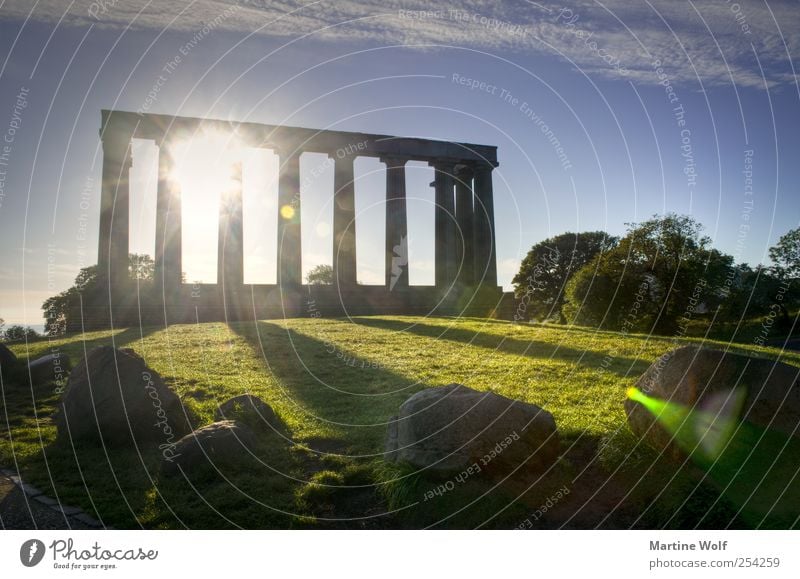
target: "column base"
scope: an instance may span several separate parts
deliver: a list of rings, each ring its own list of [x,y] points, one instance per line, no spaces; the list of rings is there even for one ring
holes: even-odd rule
[[[455,287],[444,290],[431,286],[414,286],[390,291],[384,286],[359,286],[348,288],[331,285],[306,285],[283,288],[276,285],[244,285],[235,289],[227,288],[223,297],[222,288],[215,284],[182,284],[175,292],[162,299],[160,289],[151,282],[131,285],[123,291],[113,291],[110,304],[107,288],[100,288],[84,295],[82,312],[79,303],[72,304],[68,331],[150,326],[161,327],[171,324],[188,324],[200,322],[243,322],[261,319],[304,318],[339,318],[375,315],[459,315],[493,317],[504,294],[500,287]]]

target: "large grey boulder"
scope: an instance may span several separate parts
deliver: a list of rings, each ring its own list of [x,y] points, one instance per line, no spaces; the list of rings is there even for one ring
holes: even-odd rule
[[[800,368],[769,360],[694,346],[684,346],[662,356],[637,380],[636,389],[653,398],[673,403],[667,410],[694,411],[689,419],[678,421],[684,426],[676,429],[663,426],[666,416],[660,420],[641,403],[631,399],[624,401],[630,429],[655,449],[676,460],[682,460],[687,456],[686,445],[698,444],[701,449],[717,446],[712,438],[725,437],[726,425],[734,426],[742,420],[761,428],[787,436],[800,436],[800,386],[797,382]],[[718,441],[724,445],[724,438]]]
[[[387,436],[385,458],[389,461],[407,463],[433,475],[444,475],[472,467],[477,464],[480,471],[506,474],[519,467],[515,476],[522,480],[527,474],[543,471],[557,460],[559,453],[559,439],[555,422],[551,414],[532,404],[506,398],[490,392],[480,392],[458,384],[426,389],[413,395],[401,405],[398,415],[390,420]]]
[[[242,462],[251,455],[249,451],[255,444],[255,438],[248,426],[229,420],[216,422],[198,429],[180,439],[169,451],[163,453],[162,470],[166,475],[173,475],[181,471],[188,473],[202,467],[214,468]]]
[[[28,368],[33,385],[54,382],[60,385],[66,381],[71,365],[68,355],[59,351],[53,351],[28,363]]]
[[[137,444],[151,444],[166,449],[191,430],[188,420],[178,397],[166,386],[158,373],[147,366],[142,358],[132,350],[102,346],[92,349],[70,374],[59,411],[55,418],[59,439],[102,438],[104,442],[114,445],[131,444],[133,438]]]
[[[17,358],[15,354],[4,344],[0,343],[0,372],[1,370],[5,376],[12,368],[16,366],[17,362]]]

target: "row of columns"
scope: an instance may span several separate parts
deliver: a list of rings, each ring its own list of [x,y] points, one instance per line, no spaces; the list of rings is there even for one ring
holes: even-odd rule
[[[485,285],[493,288],[497,286],[497,282],[492,175],[493,166],[489,164],[460,164],[437,162],[432,164],[435,170],[434,182],[436,210],[435,215],[435,266],[436,286],[446,288],[454,284],[465,286]]]
[[[453,285],[474,286],[481,284],[497,287],[492,176],[493,165],[434,160],[435,216],[435,285],[445,291]],[[103,182],[98,269],[116,283],[124,283],[128,278],[130,140],[118,135],[105,135],[103,139]],[[167,139],[157,142],[159,149],[156,225],[155,281],[166,293],[177,292],[182,281],[181,191],[173,176],[175,161]],[[285,288],[302,285],[300,207],[300,151],[277,151],[281,159],[278,200],[278,284]],[[353,288],[357,285],[354,177],[353,157],[331,154],[334,160],[333,253],[334,283],[343,288]],[[380,160],[386,164],[386,286],[391,292],[406,289],[409,284],[405,158],[387,157]],[[239,163],[234,169],[233,189],[221,197],[219,225],[218,282],[225,289],[243,287],[243,230],[242,169]]]

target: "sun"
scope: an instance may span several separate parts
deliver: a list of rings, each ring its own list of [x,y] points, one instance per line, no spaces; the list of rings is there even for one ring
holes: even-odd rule
[[[176,163],[170,175],[180,193],[183,251],[183,268],[189,279],[212,283],[216,280],[218,231],[220,215],[227,205],[226,200],[233,199],[232,193],[237,190],[244,197],[242,173],[242,164],[247,150],[232,134],[220,132],[199,132],[174,143],[170,151]]]
[[[179,185],[183,193],[191,195],[193,202],[202,203],[206,201],[217,200],[233,189],[241,179],[241,165],[244,154],[244,147],[234,135],[217,131],[200,132],[176,142],[171,150],[175,163],[171,176]]]

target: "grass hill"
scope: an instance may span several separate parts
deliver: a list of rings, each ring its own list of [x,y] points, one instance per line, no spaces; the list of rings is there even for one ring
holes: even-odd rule
[[[496,320],[407,317],[368,317],[349,320],[313,319],[184,325],[95,332],[11,346],[17,356],[33,358],[55,348],[67,353],[75,365],[92,346],[107,344],[135,349],[166,380],[197,418],[197,425],[210,423],[217,404],[233,396],[251,392],[267,401],[286,424],[286,438],[277,435],[261,444],[249,468],[229,472],[209,470],[188,480],[160,477],[158,449],[120,450],[56,445],[52,414],[61,395],[53,389],[5,383],[0,411],[0,465],[17,467],[25,479],[64,503],[78,506],[116,528],[321,528],[518,527],[639,528],[748,527],[756,524],[695,476],[660,461],[629,432],[623,409],[625,391],[658,356],[687,341],[546,325],[521,325]],[[530,489],[491,484],[476,477],[429,502],[423,497],[439,483],[381,460],[386,423],[405,399],[420,389],[454,382],[536,404],[553,413],[561,434],[563,454],[557,469]],[[774,358],[800,367],[800,355],[770,348],[709,342],[713,346]]]

